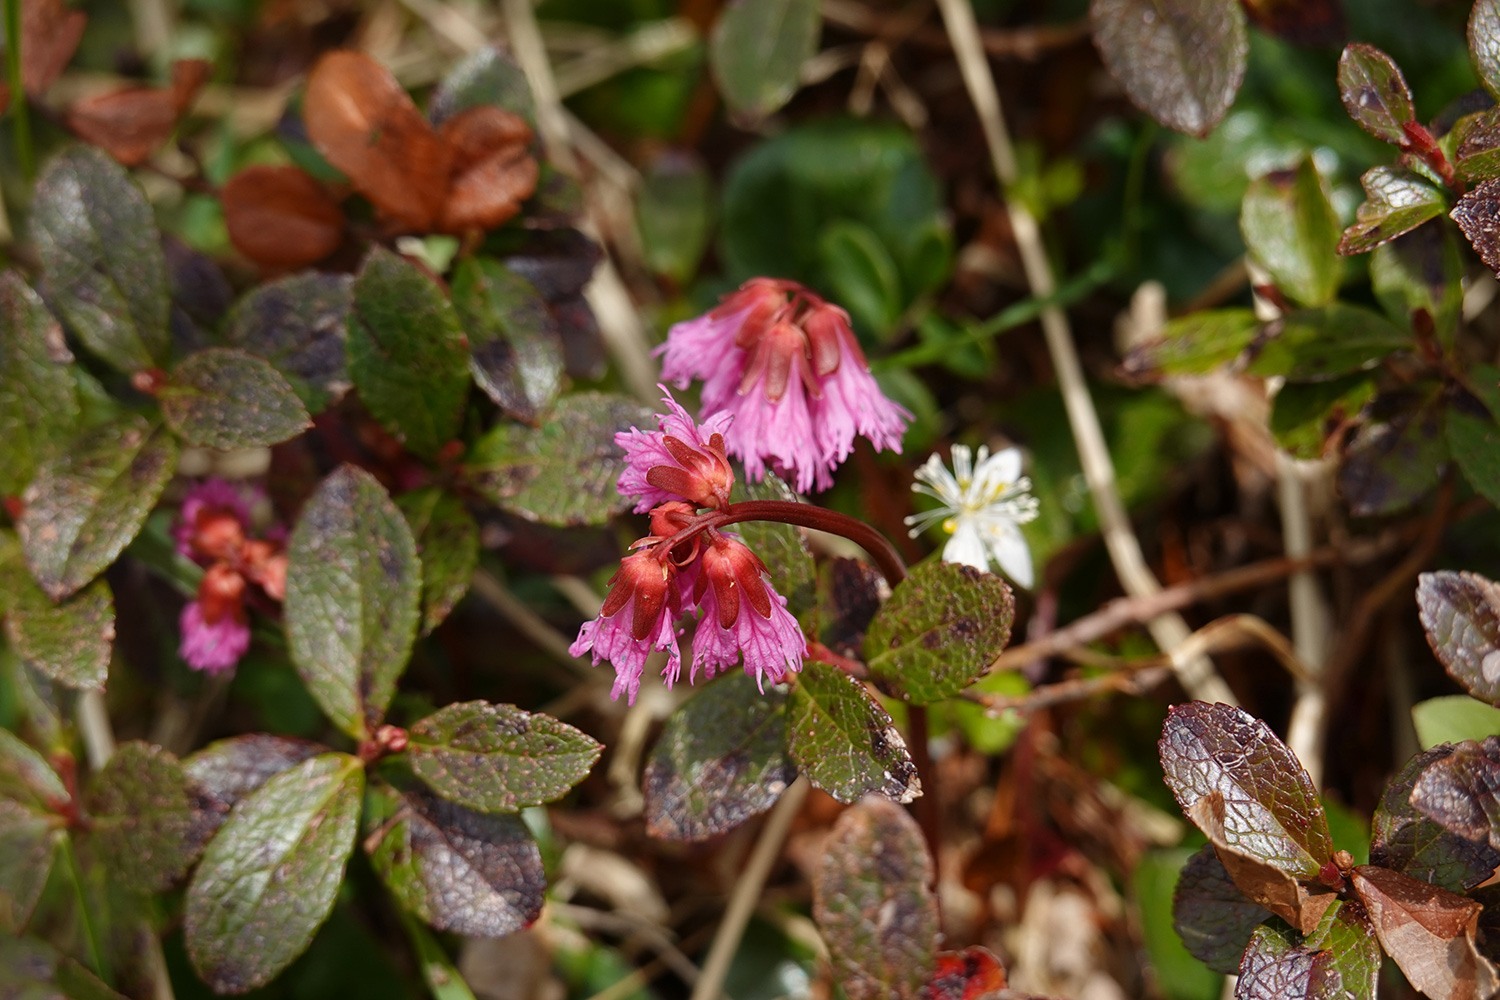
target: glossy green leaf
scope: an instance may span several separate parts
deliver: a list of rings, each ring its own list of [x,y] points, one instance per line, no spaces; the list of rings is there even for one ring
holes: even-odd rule
[[[1192,702],[1171,708],[1159,746],[1166,781],[1186,816],[1207,835],[1232,879],[1246,896],[1305,932],[1315,927],[1333,897],[1326,893],[1311,894],[1299,881],[1315,880],[1334,849],[1320,799],[1306,771],[1266,724],[1229,705]]]
[[[1383,955],[1379,942],[1367,916],[1360,908],[1341,901],[1332,906],[1316,930],[1307,937],[1306,945],[1328,955],[1329,967],[1337,976],[1337,984],[1330,1000],[1376,1000]]]
[[[514,59],[498,46],[487,46],[473,52],[453,67],[434,90],[429,103],[428,118],[436,126],[464,110],[483,105],[496,105],[519,115],[534,125],[535,121],[534,101],[524,73]]]
[[[761,694],[752,678],[736,672],[706,685],[670,716],[647,762],[643,780],[647,831],[654,837],[679,841],[702,840],[731,829],[772,806],[796,776],[796,770],[787,753],[787,693],[783,687],[773,687]]]
[[[1500,861],[1500,854],[1485,841],[1474,841],[1448,830],[1415,807],[1412,802],[1412,794],[1418,780],[1432,765],[1451,756],[1455,748],[1446,746],[1424,751],[1408,761],[1386,786],[1372,820],[1371,863],[1396,871],[1455,892],[1466,892],[1488,879]],[[1476,706],[1481,703],[1465,699]]]
[[[1472,487],[1492,503],[1500,504],[1500,424],[1496,421],[1500,410],[1500,369],[1485,365],[1473,365],[1465,373],[1473,393],[1460,389],[1454,392],[1447,414],[1445,428],[1450,453]]]
[[[285,613],[289,652],[309,690],[328,716],[344,731],[359,739],[382,719],[411,651],[420,609],[421,569],[410,527],[370,473],[345,465],[327,478],[303,509],[289,543]]]
[[[710,37],[709,62],[720,91],[731,111],[752,118],[763,118],[786,103],[799,86],[802,65],[816,52],[821,22],[818,0],[732,0],[717,20]]]
[[[1173,923],[1174,893],[1179,891],[1185,866],[1194,855],[1185,848],[1147,851],[1139,860],[1130,876],[1131,902],[1140,915],[1141,938],[1149,966],[1166,1000],[1221,1000],[1223,977],[1207,966],[1187,948]],[[1244,944],[1243,940],[1232,956],[1235,969]],[[1231,888],[1239,899],[1244,899],[1231,884]]]
[[[526,423],[535,424],[556,399],[563,385],[563,344],[553,314],[534,286],[526,279],[493,259],[470,257],[459,262],[453,281],[452,298],[471,347],[470,367],[476,383],[504,412]]]
[[[177,451],[174,439],[161,428],[153,429],[140,417],[126,417],[85,432],[62,454],[42,467],[24,494],[25,509],[18,525],[26,560],[38,583],[53,597],[59,600],[84,586],[113,561],[138,532],[176,469]]]
[[[1246,22],[1241,5],[1220,0],[1090,0],[1089,11],[1095,44],[1110,74],[1121,84],[1131,102],[1165,126],[1200,138],[1213,130],[1231,106],[1245,74],[1248,50]]]
[[[712,217],[712,183],[707,170],[696,158],[684,155],[666,155],[658,158],[644,174],[636,195],[636,220],[645,261],[650,270],[685,285],[696,273],[709,239]]]
[[[561,797],[587,775],[603,749],[600,744],[577,729],[547,715],[481,701],[451,704],[411,726],[406,756],[414,773],[445,799],[482,812],[516,812],[525,807],[547,803]]]
[[[1014,599],[1008,586],[998,577],[961,564],[930,562],[918,567],[897,587],[871,623],[864,640],[865,658],[872,676],[889,692],[913,704],[924,705],[952,697],[982,675],[1008,642],[1014,614]]]
[[[1443,193],[1422,176],[1403,167],[1379,166],[1366,172],[1360,179],[1366,193],[1366,201],[1358,207],[1355,223],[1343,233],[1338,250],[1340,254],[1349,255],[1363,253],[1412,230],[1443,213],[1447,207]]]
[[[455,310],[435,281],[409,260],[378,246],[369,252],[354,282],[352,306],[347,320],[349,373],[361,400],[374,417],[414,453],[430,458],[457,435],[467,395],[469,359],[463,331]]]
[[[1325,307],[1295,311],[1285,317],[1277,334],[1265,342],[1249,365],[1249,373],[1265,376],[1281,375],[1298,381],[1318,381],[1377,366],[1392,352],[1412,348],[1413,336],[1371,310],[1342,303],[1335,303]]]
[[[412,530],[422,568],[422,635],[428,634],[444,620],[467,592],[478,564],[479,552],[479,528],[472,515],[462,501],[452,494],[436,487],[428,487],[401,495],[396,502]]]
[[[164,892],[185,875],[218,825],[218,818],[198,803],[185,771],[174,756],[160,748],[137,741],[122,744],[90,783],[85,805],[91,820],[92,847],[113,878],[132,890],[147,893]]]
[[[827,663],[806,661],[793,688],[787,712],[788,750],[792,760],[814,785],[842,802],[853,802],[868,794],[877,794],[901,803],[910,802],[921,794],[920,780],[905,742],[891,718],[860,682]]]
[[[906,810],[884,798],[870,796],[844,812],[833,826],[813,880],[813,916],[828,946],[837,979],[849,1000],[915,1000],[934,968],[939,934],[937,903],[931,887],[934,879],[933,863],[919,828]]]
[[[81,413],[70,368],[73,359],[64,341],[61,328],[36,293],[13,271],[0,272],[0,496],[18,496],[40,466],[56,456],[75,429]]]
[[[1472,8],[1467,31],[1469,51],[1472,63],[1481,81],[1493,96],[1500,97],[1500,3],[1495,0],[1476,0]]]
[[[147,198],[121,167],[100,149],[74,145],[54,158],[40,176],[32,204],[31,237],[43,269],[43,292],[48,304],[90,351],[120,371],[128,373],[164,364],[170,347],[168,276],[158,230]]]
[[[1249,252],[1270,274],[1274,285],[1296,303],[1306,306],[1319,306],[1329,304],[1337,293],[1341,268],[1337,249],[1342,231],[1322,178],[1312,157],[1306,155],[1294,170],[1271,173],[1252,182],[1243,203],[1239,224]]]
[[[184,923],[187,951],[198,974],[218,993],[242,993],[269,982],[304,951],[332,908],[356,834],[365,774],[356,757],[326,752],[274,777],[238,805],[209,845],[187,889]]]
[[[1376,138],[1403,147],[1408,138],[1403,126],[1417,122],[1411,92],[1400,70],[1388,55],[1371,45],[1355,43],[1346,46],[1339,61],[1338,86],[1345,109],[1354,121]]]
[[[1241,959],[1235,993],[1236,1000],[1271,1000],[1335,1000],[1341,985],[1338,975],[1333,968],[1333,956],[1328,952],[1299,943],[1295,932],[1283,925],[1264,924],[1255,929]]]
[[[374,828],[364,843],[374,868],[402,906],[436,929],[471,937],[501,937],[530,925],[541,913],[546,883],[540,852],[525,824],[516,816],[478,813],[418,790],[400,794],[391,789],[377,788],[379,805],[371,819]]]
[[[1376,384],[1370,375],[1356,374],[1322,382],[1287,382],[1279,389],[1272,401],[1270,428],[1279,445],[1290,454],[1300,459],[1317,459],[1328,453],[1330,437],[1335,439],[1357,419],[1365,406],[1375,396]]]
[[[1192,375],[1205,374],[1235,360],[1254,342],[1263,325],[1251,309],[1229,308],[1196,312],[1171,321],[1163,328],[1160,336],[1131,349],[1121,364],[1127,373],[1138,376],[1157,375]]]
[[[1416,326],[1419,310],[1431,319],[1435,334],[1446,343],[1451,343],[1457,327],[1462,303],[1464,265],[1456,235],[1450,226],[1422,226],[1376,248],[1370,259],[1371,284],[1378,300],[1389,316],[1399,324]]]
[[[304,272],[256,286],[235,304],[224,324],[227,343],[266,360],[283,376],[308,410],[316,414],[342,397],[349,387],[344,331],[353,296],[352,276]]]
[[[1500,734],[1500,709],[1468,695],[1447,695],[1424,700],[1412,706],[1412,719],[1419,743],[1425,748],[1433,748],[1441,744],[1483,739],[1488,736]]]
[[[15,934],[27,926],[40,898],[52,869],[58,844],[65,835],[61,818],[26,806],[10,799],[0,798],[0,932]]]
[[[291,439],[312,425],[308,413],[295,391],[269,362],[246,352],[229,348],[210,348],[192,354],[176,366],[159,395],[163,415],[169,427],[187,442],[225,450],[238,448],[267,446]]]
[[[5,634],[17,653],[31,666],[57,682],[73,688],[102,689],[106,680],[115,634],[115,615],[111,591],[106,581],[99,579],[60,602],[55,602],[32,581],[19,565],[7,580],[11,591],[9,607],[5,614]],[[0,572],[0,580],[6,580],[8,575]]]
[[[655,427],[651,412],[640,404],[620,396],[587,392],[570,394],[561,399],[544,424],[536,429],[502,422],[475,444],[466,461],[475,485],[485,497],[513,514],[541,523],[564,526],[601,523],[630,506],[630,501],[620,496],[615,486],[624,466],[623,454],[614,441],[615,434],[632,426]]]

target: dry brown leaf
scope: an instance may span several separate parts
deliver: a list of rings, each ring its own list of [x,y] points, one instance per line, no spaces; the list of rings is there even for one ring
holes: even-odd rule
[[[308,82],[303,111],[309,137],[325,158],[342,172],[385,218],[397,226],[418,231],[430,231],[439,220],[446,195],[453,154],[448,144],[440,139],[390,72],[366,54],[338,50],[325,55],[314,68]]]
[[[1355,867],[1350,875],[1356,893],[1365,907],[1381,946],[1397,963],[1413,986],[1433,1000],[1484,1000],[1500,989],[1500,978],[1494,965],[1477,951],[1475,940],[1476,925],[1482,906],[1478,902],[1386,868],[1368,865]]]
[[[220,193],[231,243],[245,256],[264,266],[290,269],[319,261],[336,249],[343,238],[344,218],[341,208],[313,177],[296,167],[259,165],[246,168],[229,179]]]
[[[534,135],[528,124],[519,116],[491,104],[469,109],[444,122],[439,134],[453,151],[453,171],[441,222],[441,229],[454,233],[497,227],[517,214],[523,201],[535,191],[539,173],[538,165],[527,149]]]
[[[88,19],[83,12],[69,9],[62,0],[24,0],[21,13],[21,76],[24,89],[30,95],[38,95],[60,76],[76,50]]]
[[[142,162],[170,136],[178,121],[208,78],[210,65],[206,60],[179,60],[173,65],[171,85],[166,88],[130,87],[77,101],[66,110],[68,128],[85,141],[103,149],[124,166],[133,166]]]

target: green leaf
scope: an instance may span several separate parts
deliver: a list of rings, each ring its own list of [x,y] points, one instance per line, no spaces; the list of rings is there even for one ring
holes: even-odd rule
[[[1200,138],[1212,131],[1231,106],[1245,74],[1248,50],[1246,20],[1240,5],[1222,0],[1090,0],[1089,13],[1095,44],[1110,74],[1121,84],[1131,102],[1163,125]]]
[[[105,683],[115,635],[115,615],[111,591],[106,581],[99,579],[60,602],[55,602],[35,584],[19,566],[14,572],[0,575],[11,589],[11,603],[5,615],[5,634],[17,653],[31,666],[58,682],[73,688],[102,689]]]
[[[311,694],[336,725],[357,739],[381,721],[411,651],[419,612],[421,574],[412,533],[398,509],[370,474],[347,464],[328,476],[304,508],[289,542],[285,613],[289,652]]]
[[[1375,397],[1365,412],[1366,419],[1351,443],[1345,445],[1336,483],[1352,514],[1363,517],[1389,514],[1408,508],[1435,489],[1445,472],[1449,456],[1443,427],[1447,413],[1446,399],[1438,386],[1421,384]]]
[[[1485,841],[1474,841],[1449,831],[1415,807],[1411,799],[1416,783],[1431,766],[1454,755],[1455,747],[1442,746],[1427,750],[1410,759],[1387,785],[1372,818],[1371,863],[1396,871],[1455,892],[1463,893],[1488,880],[1500,861],[1500,854]],[[1469,704],[1482,704],[1466,697]]]
[[[518,64],[498,46],[488,46],[477,50],[460,61],[435,88],[430,98],[428,116],[433,125],[438,125],[462,111],[484,105],[495,105],[519,115],[534,126],[536,122],[534,100],[525,76]]]
[[[712,183],[707,170],[698,159],[685,155],[665,155],[658,158],[644,174],[637,190],[636,219],[645,263],[653,272],[667,277],[680,285],[686,284],[695,276],[710,234],[712,217]]]
[[[620,496],[615,485],[624,467],[623,453],[614,442],[614,435],[632,426],[655,426],[650,410],[626,397],[599,393],[571,393],[560,400],[544,424],[536,428],[501,423],[476,443],[466,460],[475,486],[485,497],[510,512],[528,520],[562,526],[602,523],[630,506],[630,501]]]
[[[829,835],[813,881],[813,916],[828,946],[837,979],[849,1000],[886,1000],[918,996],[934,969],[939,933],[937,904],[931,888],[934,876],[932,860],[919,828],[906,810],[884,798],[869,797],[841,814]]]
[[[1307,939],[1307,945],[1328,955],[1331,969],[1337,976],[1337,985],[1331,996],[1337,1000],[1376,1000],[1382,953],[1374,930],[1362,909],[1341,901],[1332,906],[1317,929]]]
[[[1251,309],[1232,308],[1199,311],[1169,322],[1163,329],[1160,337],[1132,348],[1122,362],[1125,372],[1134,375],[1189,375],[1206,374],[1238,358],[1254,342],[1263,325]]]
[[[1417,600],[1421,619],[1430,646],[1449,674],[1476,698],[1500,707],[1500,586],[1477,573],[1441,571],[1421,574],[1418,579]]]
[[[1376,384],[1370,376],[1361,374],[1337,378],[1323,382],[1287,382],[1279,389],[1272,401],[1270,428],[1280,446],[1295,457],[1303,459],[1321,458],[1328,449],[1329,442],[1352,424],[1375,394]]]
[[[999,577],[964,565],[931,561],[918,567],[899,585],[868,627],[864,647],[870,674],[889,692],[912,704],[925,705],[951,697],[983,675],[1009,639],[1015,604],[1010,589]]]
[[[218,993],[241,993],[267,983],[304,951],[332,908],[355,837],[364,783],[364,770],[355,757],[326,752],[272,778],[238,805],[208,846],[187,890],[184,923],[187,951],[197,973]]]
[[[225,322],[226,343],[267,360],[279,371],[309,411],[316,414],[340,399],[349,387],[344,330],[353,299],[353,277],[306,271],[256,286],[236,303]]]
[[[1371,45],[1354,43],[1345,47],[1339,62],[1338,84],[1342,101],[1349,116],[1363,129],[1377,138],[1404,148],[1408,141],[1403,125],[1417,123],[1411,92],[1399,68],[1385,53]]]
[[[429,459],[457,435],[467,395],[469,357],[458,316],[439,286],[414,263],[377,245],[369,252],[354,282],[352,306],[347,320],[349,372],[362,401],[373,416],[413,452]]]
[[[1371,310],[1341,303],[1335,303],[1325,307],[1295,311],[1284,317],[1279,334],[1266,341],[1248,367],[1250,374],[1265,376],[1281,375],[1297,381],[1323,381],[1354,371],[1375,367],[1394,351],[1412,348],[1413,336]]]
[[[1483,85],[1493,96],[1500,97],[1500,3],[1495,0],[1476,0],[1471,12],[1467,31],[1469,50],[1472,63]]]
[[[194,353],[177,365],[159,395],[165,422],[186,442],[223,450],[267,446],[291,439],[312,425],[308,413],[292,387],[269,362],[243,351],[229,348],[210,348]]]
[[[63,454],[43,466],[23,495],[25,509],[18,526],[28,565],[40,586],[57,600],[80,589],[114,561],[140,529],[176,469],[177,447],[171,435],[138,417],[126,417],[84,432]]]
[[[1462,301],[1464,264],[1456,237],[1450,226],[1435,225],[1421,227],[1376,248],[1370,260],[1371,281],[1376,297],[1387,314],[1399,323],[1416,325],[1415,313],[1422,311],[1431,319],[1436,335],[1446,343],[1451,343],[1457,328]]]
[[[1311,894],[1298,882],[1315,880],[1334,849],[1322,804],[1306,771],[1266,724],[1229,705],[1192,702],[1170,709],[1159,746],[1166,781],[1186,816],[1207,835],[1232,879],[1246,896],[1305,932],[1312,931],[1333,897],[1328,893]]]
[[[526,712],[514,706],[473,701],[449,705],[411,726],[406,756],[414,773],[441,796],[463,806],[483,812],[511,812],[556,800],[587,776],[603,747],[586,734],[546,714]]]
[[[99,149],[75,145],[52,159],[39,178],[32,206],[31,237],[43,269],[43,293],[53,310],[90,351],[120,371],[129,373],[163,364],[170,349],[168,276],[157,225],[143,193],[116,162]]]
[[[40,811],[49,811],[70,800],[70,795],[54,769],[39,753],[7,729],[0,728],[0,798],[11,799]]]
[[[1240,220],[1242,234],[1249,251],[1270,273],[1274,284],[1291,299],[1304,306],[1326,306],[1337,295],[1341,266],[1337,250],[1342,231],[1323,181],[1312,157],[1305,155],[1294,170],[1271,173],[1252,182],[1244,200]]]
[[[377,805],[365,845],[375,869],[401,905],[438,930],[474,937],[502,937],[532,924],[542,912],[546,883],[540,852],[525,824],[516,816],[478,813],[418,790],[399,795],[390,788],[376,787]]]
[[[1236,973],[1243,953],[1256,927],[1271,916],[1268,910],[1247,898],[1233,882],[1213,846],[1209,843],[1191,855],[1181,870],[1173,896],[1172,922],[1186,950],[1214,971],[1231,975]]]
[[[831,665],[811,660],[805,662],[792,691],[787,717],[788,751],[792,760],[814,785],[843,803],[853,802],[868,794],[877,794],[905,804],[921,794],[920,780],[906,744],[887,713],[861,683]]]
[[[76,961],[40,939],[0,936],[0,994],[18,1000],[127,1000],[123,996],[108,987]]]
[[[459,263],[453,280],[452,297],[471,348],[470,368],[477,384],[503,411],[521,421],[534,425],[556,399],[563,385],[563,343],[550,307],[529,281],[497,261],[486,258],[467,257]]]
[[[820,271],[825,277],[829,296],[847,309],[856,327],[884,338],[892,333],[900,318],[903,301],[900,275],[889,252],[870,228],[860,223],[846,220],[837,220],[822,230],[817,247]]]
[[[1458,179],[1470,187],[1500,177],[1500,112],[1493,108],[1461,118],[1450,133],[1456,140],[1453,157]]]
[[[709,62],[720,91],[732,112],[754,119],[763,118],[783,106],[798,89],[802,65],[816,52],[821,22],[818,0],[733,0],[717,20],[710,37]]]
[[[1363,253],[1412,230],[1446,211],[1446,201],[1443,192],[1417,173],[1403,167],[1379,166],[1366,172],[1360,179],[1366,193],[1366,200],[1357,208],[1356,222],[1344,231],[1337,251],[1344,256]]]
[[[816,605],[816,569],[803,529],[782,523],[767,521],[751,521],[735,525],[732,529],[765,564],[773,587],[776,592],[787,599],[787,610],[800,619]],[[768,472],[760,483],[735,482],[731,498],[733,502],[748,500],[771,500],[794,501],[799,498],[777,475]]]
[[[0,496],[18,496],[40,466],[57,455],[76,428],[81,413],[71,369],[73,359],[64,341],[61,328],[38,296],[14,271],[0,272]]]
[[[1449,213],[1481,259],[1490,270],[1500,275],[1500,233],[1493,223],[1500,208],[1500,181],[1490,180],[1464,194]]]
[[[147,894],[165,891],[183,877],[198,857],[218,823],[218,815],[207,813],[196,799],[184,769],[173,755],[157,747],[137,741],[122,744],[90,783],[85,804],[92,823],[92,846],[111,876],[129,889]]]
[[[427,635],[444,620],[467,592],[478,564],[479,552],[479,528],[472,515],[460,499],[437,487],[429,487],[403,494],[396,502],[410,526],[421,562],[422,578],[422,615],[421,634]]]
[[[1141,936],[1149,966],[1166,1000],[1221,1000],[1223,978],[1209,968],[1186,948],[1173,925],[1173,897],[1183,879],[1184,865],[1188,863],[1191,852],[1185,849],[1150,850],[1139,859],[1130,877],[1131,900],[1140,917]],[[1236,969],[1243,941],[1232,957]]]
[[[49,878],[59,843],[65,835],[61,818],[28,807],[10,799],[0,798],[0,932],[17,933],[28,924]]]
[[[1299,943],[1295,932],[1285,926],[1267,923],[1255,928],[1238,968],[1239,981],[1235,993],[1236,1000],[1256,1000],[1261,997],[1282,1000],[1335,1000],[1341,985],[1340,978],[1333,968],[1333,954]]]
[[[1419,702],[1412,707],[1412,719],[1420,744],[1426,749],[1445,743],[1457,743],[1467,740],[1480,740],[1488,736],[1500,735],[1500,709],[1467,695],[1449,695],[1432,698]]]
[[[731,829],[772,806],[797,774],[787,754],[786,690],[778,685],[761,694],[750,677],[736,672],[708,684],[669,717],[646,765],[643,781],[647,832],[654,837],[679,841],[702,840]]]

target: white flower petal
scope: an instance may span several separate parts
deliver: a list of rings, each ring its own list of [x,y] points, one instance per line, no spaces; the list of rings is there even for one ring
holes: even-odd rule
[[[1034,586],[1033,566],[1029,547],[1023,535],[1012,523],[989,525],[986,536],[989,552],[1004,574],[1018,585],[1029,590]]]
[[[943,549],[942,561],[968,565],[983,571],[988,571],[989,565],[985,544],[974,524],[970,522],[961,522]]]
[[[1020,449],[1015,447],[1008,447],[991,456],[980,465],[975,474],[975,479],[996,480],[1005,483],[1015,483],[1020,477],[1022,466],[1022,455]]]

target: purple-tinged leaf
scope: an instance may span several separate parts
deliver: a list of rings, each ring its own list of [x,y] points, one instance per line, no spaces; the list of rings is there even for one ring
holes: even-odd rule
[[[303,509],[288,545],[286,628],[291,657],[314,699],[341,729],[360,739],[384,716],[415,639],[421,589],[420,565],[408,523],[377,481],[367,472],[347,464],[327,477]]]
[[[64,600],[55,602],[37,586],[22,567],[17,566],[13,573],[0,572],[0,577],[10,589],[10,605],[5,614],[5,635],[17,653],[28,664],[58,683],[74,688],[98,690],[104,687],[115,636],[115,614],[111,591],[105,579],[98,579]]]
[[[1412,807],[1448,831],[1474,843],[1485,844],[1500,852],[1500,737],[1490,736],[1480,742],[1468,741],[1452,746],[1452,752],[1429,764],[1415,780],[1410,797]]]
[[[1354,516],[1379,516],[1404,510],[1429,494],[1437,486],[1450,459],[1444,432],[1445,402],[1437,386],[1399,390],[1376,397],[1366,409],[1368,419],[1345,448],[1337,474],[1337,488]]]
[[[1415,123],[1415,112],[1411,92],[1399,68],[1384,52],[1368,44],[1352,43],[1343,50],[1338,66],[1338,84],[1344,107],[1352,119],[1362,128],[1379,139],[1402,147],[1409,141],[1404,126]]]
[[[1235,360],[1254,342],[1263,325],[1252,310],[1240,308],[1199,311],[1171,321],[1162,329],[1161,336],[1132,348],[1122,361],[1122,368],[1126,374],[1139,377],[1158,375],[1190,375],[1205,374]]]
[[[1274,286],[1302,306],[1323,306],[1332,301],[1337,292],[1342,264],[1336,251],[1342,233],[1323,180],[1311,156],[1304,156],[1294,170],[1276,171],[1253,180],[1242,203],[1240,224],[1245,243],[1252,256],[1270,273]]]
[[[345,324],[353,297],[351,276],[303,272],[255,287],[235,304],[225,324],[227,343],[267,360],[281,373],[309,411],[315,414],[341,399],[350,386],[345,353]]]
[[[177,449],[173,438],[160,428],[153,429],[141,417],[125,417],[85,432],[58,457],[42,467],[23,495],[24,509],[18,527],[26,560],[39,585],[58,601],[80,589],[110,564],[137,534],[176,469]]]
[[[354,841],[364,786],[364,769],[355,757],[326,752],[272,778],[241,802],[211,841],[188,886],[184,922],[187,951],[197,973],[218,993],[242,993],[269,982],[306,949],[333,906]]]
[[[1467,572],[1440,571],[1420,575],[1417,592],[1419,612],[1430,647],[1450,675],[1476,697],[1493,705],[1500,705],[1500,585],[1480,575]]]
[[[528,280],[492,259],[469,257],[459,263],[453,280],[452,297],[471,348],[470,369],[476,383],[506,414],[531,425],[538,424],[563,387],[563,345],[556,321],[547,303]]]
[[[192,785],[177,758],[160,748],[137,741],[121,745],[102,770],[90,782],[85,805],[91,820],[92,844],[112,878],[137,892],[152,893],[164,891],[183,878],[219,825],[219,815],[212,802]]]
[[[836,975],[850,1000],[916,1000],[934,970],[939,932],[936,900],[931,887],[934,875],[932,861],[918,825],[903,808],[882,797],[868,797],[842,814],[828,837],[814,880],[813,916],[829,948]]]
[[[1472,9],[1467,31],[1470,56],[1474,67],[1485,88],[1494,96],[1500,99],[1500,3],[1495,0],[1476,0]]]
[[[1487,267],[1500,275],[1500,181],[1490,180],[1464,194],[1449,214],[1457,224]]]
[[[729,830],[771,807],[798,773],[787,753],[787,694],[784,687],[772,687],[762,695],[751,677],[734,673],[705,686],[669,717],[646,765],[643,782],[646,828],[653,837],[681,841],[699,841]]]
[[[407,520],[415,540],[422,567],[422,635],[428,634],[444,620],[467,592],[478,564],[479,552],[479,527],[465,504],[450,492],[437,487],[428,487],[404,494],[397,499],[397,505]]]
[[[1132,102],[1162,124],[1190,135],[1205,136],[1217,125],[1231,105],[1244,77],[1248,48],[1245,14],[1237,0],[1091,0],[1089,10],[1095,43],[1109,72],[1122,86]]]
[[[0,995],[25,1000],[127,1000],[124,996],[109,988],[78,962],[37,938],[0,935]]]
[[[1357,209],[1356,222],[1345,231],[1337,250],[1342,256],[1367,252],[1414,229],[1447,210],[1444,193],[1422,176],[1406,168],[1393,166],[1378,166],[1362,174],[1361,183],[1366,193],[1366,200]]]
[[[910,704],[925,705],[954,696],[982,676],[1008,642],[1014,615],[1014,598],[1008,585],[1000,577],[960,564],[932,561],[916,568],[898,585],[868,627],[864,647],[871,676],[881,682],[884,689]]]
[[[1487,880],[1500,863],[1500,853],[1489,847],[1486,838],[1476,842],[1449,831],[1419,810],[1412,801],[1414,787],[1429,767],[1451,756],[1455,749],[1450,746],[1441,746],[1424,752],[1409,760],[1386,787],[1372,820],[1371,863],[1461,894]]]
[[[1294,998],[1333,1000],[1341,984],[1330,953],[1298,943],[1289,929],[1263,925],[1255,930],[1241,960],[1234,996],[1238,1000],[1288,1000]]]
[[[512,812],[558,799],[587,775],[603,747],[580,731],[546,714],[526,712],[513,706],[474,701],[449,705],[411,726],[406,756],[415,774],[443,798],[482,812]]]
[[[1306,771],[1265,723],[1227,705],[1193,702],[1170,710],[1159,747],[1165,778],[1185,814],[1209,837],[1229,874],[1245,895],[1305,933],[1315,927],[1333,898],[1332,893],[1312,892],[1301,882],[1316,880],[1333,853],[1333,845],[1322,805]]]
[[[788,750],[793,761],[812,783],[841,802],[853,802],[868,794],[877,794],[905,804],[921,794],[920,780],[904,740],[888,714],[861,683],[835,667],[816,661],[807,661],[797,677],[788,708]]]
[[[51,872],[57,847],[65,835],[60,818],[7,798],[0,798],[0,932],[14,934],[26,928]]]
[[[183,759],[184,771],[199,793],[205,796],[215,813],[222,819],[242,799],[251,794],[275,776],[327,750],[316,743],[261,733],[252,733],[217,741]]]
[[[389,788],[376,787],[377,805],[364,846],[374,867],[401,905],[438,930],[474,937],[501,937],[530,925],[541,913],[546,883],[540,852],[525,824],[516,816],[478,813],[418,789],[401,794]]]
[[[1456,145],[1454,152],[1454,164],[1458,179],[1469,186],[1500,178],[1500,109],[1490,108],[1465,117],[1454,126]]]
[[[1181,872],[1173,898],[1173,924],[1183,944],[1191,954],[1216,971],[1226,974],[1235,974],[1254,929],[1272,916],[1264,907],[1248,899],[1232,880],[1212,845],[1205,845],[1191,856]]]
[[[170,428],[187,442],[223,450],[270,446],[293,438],[311,425],[309,414],[292,387],[267,360],[233,348],[209,348],[190,355],[173,369],[159,396],[163,416]]]
[[[1358,866],[1351,872],[1351,882],[1386,953],[1395,961],[1412,985],[1433,1000],[1466,1000],[1491,997],[1500,987],[1500,977],[1494,965],[1477,951],[1475,937],[1481,904],[1444,889],[1378,866]]]
[[[71,367],[74,359],[65,342],[62,329],[38,296],[14,271],[0,272],[0,497],[19,495],[40,466],[58,454],[74,431],[81,413]]]

